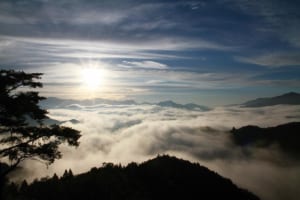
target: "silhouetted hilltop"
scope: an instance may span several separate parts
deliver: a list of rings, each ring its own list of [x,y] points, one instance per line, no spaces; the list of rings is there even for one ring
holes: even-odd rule
[[[106,199],[115,200],[127,199],[146,200],[169,199],[173,200],[180,199],[212,199],[218,200],[222,199],[247,200],[258,200],[259,198],[247,191],[239,188],[228,179],[224,178],[202,166],[183,160],[168,156],[159,156],[153,159],[140,164],[131,163],[124,167],[105,162],[101,168],[92,168],[89,172],[74,176],[71,171],[66,171],[64,175],[59,179],[55,174],[53,178],[36,181],[29,185],[24,182],[21,186],[19,192],[16,192],[15,186],[11,185],[7,190],[6,194],[13,199],[35,199],[52,200],[63,199],[68,200],[85,199],[89,200],[98,199]]]
[[[296,157],[300,157],[300,144],[299,146],[300,138],[300,122],[293,122],[273,127],[265,128],[261,128],[257,126],[246,126],[238,129],[234,129],[231,131],[233,134],[233,138],[236,144],[244,146],[247,145],[251,145],[261,147],[266,147],[272,144],[278,144],[281,149],[282,150]]]
[[[243,103],[242,106],[247,107],[257,107],[270,106],[283,104],[290,105],[300,105],[300,95],[299,93],[291,92],[279,96],[267,98],[260,98],[250,101]]]

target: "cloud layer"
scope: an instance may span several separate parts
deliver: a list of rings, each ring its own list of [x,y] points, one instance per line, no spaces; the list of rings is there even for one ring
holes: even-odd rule
[[[64,169],[71,168],[77,174],[88,170],[94,166],[99,166],[104,162],[112,162],[125,164],[132,161],[140,162],[160,154],[169,154],[199,162],[218,172],[222,175],[230,178],[239,185],[248,189],[267,199],[280,199],[285,198],[296,199],[298,192],[292,183],[299,186],[300,180],[294,177],[300,170],[299,163],[290,159],[274,146],[268,149],[242,149],[231,142],[229,130],[234,126],[239,127],[252,124],[264,127],[272,126],[292,121],[299,121],[300,111],[299,106],[278,106],[258,108],[241,108],[236,106],[226,107],[218,107],[208,112],[195,111],[152,105],[115,105],[103,104],[92,107],[81,105],[76,110],[64,109],[50,109],[50,117],[60,121],[67,121],[63,124],[82,131],[82,137],[80,141],[80,145],[76,150],[62,145],[63,159],[57,161],[47,169],[39,163],[31,162],[25,163],[25,172],[30,179],[36,176],[51,175],[55,172],[62,175]],[[72,119],[77,119],[76,123],[72,123]]]

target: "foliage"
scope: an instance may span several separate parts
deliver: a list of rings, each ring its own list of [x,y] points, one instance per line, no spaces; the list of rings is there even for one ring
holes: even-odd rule
[[[43,123],[43,120],[47,119],[47,111],[40,108],[38,103],[45,98],[40,96],[37,91],[27,91],[26,88],[39,88],[43,85],[35,79],[41,79],[41,73],[27,73],[19,71],[9,70],[0,70],[0,145],[0,161],[4,163],[9,163],[9,166],[5,168],[7,169],[1,168],[1,177],[3,177],[13,170],[25,159],[35,159],[47,164],[53,163],[55,159],[59,159],[62,155],[58,148],[61,143],[66,143],[72,146],[79,146],[78,140],[80,137],[80,132],[71,128],[57,125],[48,126]]]

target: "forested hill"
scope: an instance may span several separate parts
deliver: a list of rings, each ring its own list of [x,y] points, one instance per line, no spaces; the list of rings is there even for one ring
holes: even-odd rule
[[[292,122],[285,124],[279,125],[275,127],[262,128],[257,126],[247,126],[232,130],[232,137],[234,141],[237,145],[244,146],[268,147],[276,143],[282,151],[286,153],[290,156],[295,157],[298,161],[300,158],[300,147],[299,143],[300,139],[300,122]]]
[[[12,185],[7,190],[7,198],[14,199],[32,199],[55,200],[60,199],[69,200],[87,200],[102,199],[117,200],[134,199],[138,200],[161,199],[181,200],[186,199],[213,199],[217,200],[224,199],[257,200],[259,198],[247,191],[239,188],[228,179],[224,178],[202,166],[183,160],[168,156],[159,156],[154,159],[145,162],[141,164],[132,163],[124,167],[108,163],[99,168],[92,168],[89,172],[79,175],[73,176],[71,172],[66,172],[60,179],[55,175],[49,179],[44,179],[36,181],[29,185],[23,183],[19,191]]]

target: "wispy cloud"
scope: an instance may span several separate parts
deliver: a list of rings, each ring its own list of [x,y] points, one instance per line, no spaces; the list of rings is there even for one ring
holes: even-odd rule
[[[0,46],[1,56],[1,62],[9,64],[9,62],[19,62],[23,64],[29,62],[47,62],[51,65],[51,62],[76,62],[80,59],[111,59],[126,58],[149,59],[183,59],[190,58],[187,56],[181,56],[171,51],[182,51],[195,48],[222,49],[227,49],[224,47],[204,42],[191,40],[191,41],[178,38],[155,38],[143,42],[139,41],[119,41],[121,42],[105,40],[93,41],[63,39],[14,37],[0,36],[1,42]],[[161,51],[158,53],[155,51]]]
[[[238,9],[252,16],[259,17],[263,19],[265,23],[261,24],[261,28],[272,30],[273,34],[279,38],[282,41],[288,42],[292,46],[296,47],[300,47],[300,41],[298,36],[300,33],[300,19],[298,13],[299,2],[291,1],[277,1],[267,0],[259,1],[255,0],[251,1],[227,0],[223,1],[228,3],[236,9]]]
[[[271,68],[283,67],[292,66],[300,66],[300,53],[296,52],[285,52],[283,53],[272,53],[258,56],[242,57],[235,57],[235,58],[237,61],[247,63],[259,65]]]
[[[115,23],[120,21],[128,15],[126,9],[122,11],[120,8],[115,10],[115,11],[107,9],[109,5],[105,5],[105,3],[95,3],[95,2],[88,4],[82,1],[78,1],[71,3],[73,4],[64,1],[58,2],[50,1],[28,1],[24,2],[18,1],[13,2],[11,1],[3,1],[0,5],[0,10],[2,11],[0,17],[0,22],[4,24],[20,24],[37,25],[42,23],[55,24],[57,25],[62,24],[75,24],[79,25],[90,24],[110,24]],[[30,13],[31,9],[36,11],[34,13]]]
[[[165,64],[153,61],[147,60],[145,61],[123,61],[122,64],[117,65],[120,67],[129,68],[137,68],[154,69],[168,69],[168,66]]]
[[[8,35],[21,37],[60,38],[79,40],[114,41],[116,44],[129,42],[134,44],[135,42],[144,43],[146,46],[141,45],[141,49],[155,49],[159,46],[161,50],[165,49],[169,50],[176,49],[188,49],[192,48],[222,50],[231,50],[231,47],[204,37],[200,37],[196,35],[197,29],[192,29],[193,25],[190,15],[182,15],[180,11],[191,6],[190,11],[194,7],[201,4],[191,2],[186,3],[179,1],[162,3],[157,1],[141,2],[128,1],[120,3],[120,1],[104,2],[91,2],[77,1],[72,3],[62,2],[35,2],[37,1],[16,2],[4,1],[0,6],[0,22],[3,27],[0,31],[0,35]],[[169,14],[165,12],[167,9]]]

